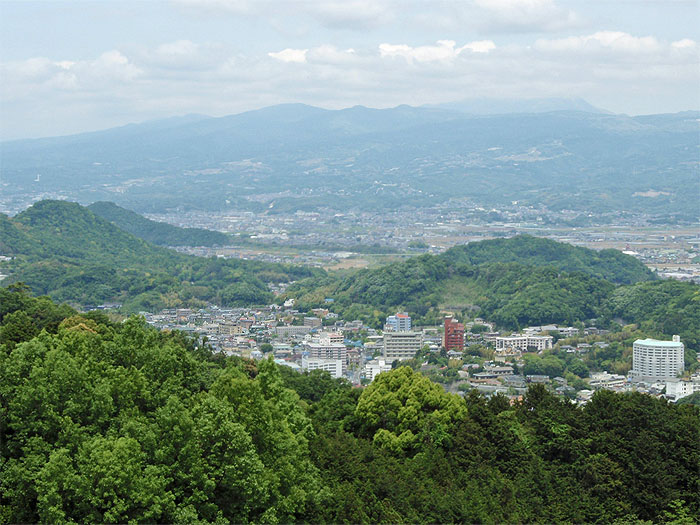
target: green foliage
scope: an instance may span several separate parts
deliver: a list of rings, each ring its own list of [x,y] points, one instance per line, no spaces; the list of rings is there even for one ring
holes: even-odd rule
[[[7,522],[196,522],[299,522],[313,514],[324,492],[319,483],[319,475],[310,458],[309,443],[315,433],[294,392],[284,388],[280,372],[272,361],[261,362],[253,379],[238,361],[213,361],[206,352],[195,351],[193,343],[177,333],[159,333],[135,317],[119,325],[102,324],[80,315],[64,319],[51,334],[47,331],[0,352],[0,513]],[[14,313],[31,313],[31,300],[26,311],[18,308]]]
[[[359,398],[355,414],[365,432],[372,437],[374,443],[395,453],[413,452],[422,443],[431,443],[437,446],[449,447],[451,430],[456,423],[467,414],[463,403],[458,397],[445,393],[440,386],[408,367],[402,367],[379,375]]]
[[[270,303],[273,298],[267,287],[266,282],[282,282],[322,274],[321,270],[262,262],[187,256],[152,245],[120,229],[78,204],[59,201],[40,201],[11,220],[1,222],[22,235],[8,237],[8,253],[16,256],[10,264],[11,275],[3,284],[26,282],[35,292],[48,295],[55,300],[87,305],[108,302],[122,303],[126,311],[156,310],[165,307],[196,306],[212,303],[230,306]]]
[[[527,235],[520,235],[507,239],[494,239],[453,247],[441,256],[452,263],[463,263],[477,265],[494,262],[515,262],[531,266],[550,266],[568,272],[580,272],[620,284],[628,284],[640,281],[652,280],[655,276],[642,262],[617,250],[607,249],[598,251]]]
[[[483,316],[505,327],[514,328],[530,324],[571,323],[596,317],[601,313],[605,301],[616,286],[610,282],[581,273],[568,273],[549,267],[534,267],[516,263],[487,263],[476,266],[448,262],[441,256],[424,255],[399,263],[390,264],[375,270],[363,270],[343,279],[337,279],[335,286],[326,286],[323,294],[315,294],[316,282],[312,279],[291,285],[287,292],[298,299],[301,308],[313,307],[321,304],[322,296],[335,298],[332,309],[346,318],[359,318],[371,325],[380,326],[387,313],[401,309],[411,312],[417,322],[436,323],[441,319],[439,306],[448,293],[454,301],[454,284],[468,284],[471,296],[461,298],[465,303],[479,305]]]
[[[693,405],[700,408],[700,392],[696,392],[678,400],[675,404],[682,405]]]
[[[66,305],[56,305],[47,297],[34,298],[30,294],[29,288],[20,282],[5,288],[0,288],[0,345],[4,345],[11,351],[18,343],[29,340],[44,330],[55,333],[61,321],[65,318],[75,314],[74,310]]]
[[[152,522],[475,523],[690,523],[700,512],[700,410],[689,401],[674,404],[646,395],[599,391],[583,408],[553,396],[541,385],[531,387],[519,403],[498,394],[488,400],[473,390],[459,398],[405,365],[380,375],[363,391],[320,371],[302,375],[269,359],[258,362],[212,355],[181,332],[157,332],[138,317],[112,324],[102,315],[80,315],[43,297],[33,298],[23,285],[0,290],[0,329],[14,327],[0,346],[0,518],[4,522]],[[551,373],[575,369],[579,358],[551,353],[526,358],[526,367]],[[620,347],[612,345],[596,358],[615,359]],[[635,334],[621,333],[621,344]]]
[[[669,336],[677,334],[687,347],[700,351],[700,285],[672,280],[650,282],[643,282],[630,286],[616,289],[605,305],[606,315],[610,317],[619,317],[628,322],[641,324],[650,331]]]
[[[380,327],[386,315],[399,310],[409,311],[417,325],[440,323],[442,304],[461,305],[465,308],[479,307],[480,315],[508,329],[553,323],[574,325],[595,318],[603,328],[617,319],[639,324],[647,336],[664,337],[679,334],[689,350],[700,350],[700,285],[685,282],[652,280],[653,275],[637,260],[613,250],[595,251],[524,235],[511,238],[477,242],[455,247],[440,255],[423,255],[376,269],[366,269],[344,277],[329,275],[320,280],[313,278],[297,282],[288,288],[288,295],[296,298],[301,309],[321,306],[325,297],[334,298],[332,309],[346,319],[360,319],[371,326]],[[693,356],[689,353],[689,365]]]

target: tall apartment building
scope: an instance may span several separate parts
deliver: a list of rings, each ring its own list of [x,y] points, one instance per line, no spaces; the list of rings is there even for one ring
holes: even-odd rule
[[[668,380],[676,378],[684,369],[684,346],[678,335],[674,335],[671,342],[652,339],[636,340],[633,344],[633,363],[629,376],[632,381],[648,382]]]
[[[422,348],[422,332],[396,331],[398,332],[384,332],[383,337],[383,356],[386,361],[390,363],[396,360],[403,360],[413,358],[417,352]]]
[[[451,316],[446,316],[444,322],[444,332],[443,345],[447,351],[455,351],[462,352],[464,348],[464,324],[459,322]]]
[[[386,329],[396,332],[407,332],[411,330],[412,322],[411,317],[407,313],[403,312],[387,317],[385,325]]]

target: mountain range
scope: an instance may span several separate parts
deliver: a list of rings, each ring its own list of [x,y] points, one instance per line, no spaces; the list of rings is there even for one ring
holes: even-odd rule
[[[533,112],[481,115],[469,112],[469,104],[434,107],[400,106],[388,109],[374,109],[358,106],[336,111],[298,104],[281,105],[224,117],[186,116],[71,136],[0,143],[4,200],[51,195],[87,203],[105,199],[139,212],[161,212],[180,209],[207,210],[243,209],[274,212],[320,209],[386,209],[472,203],[497,207],[515,200],[524,205],[593,212],[645,211],[661,214],[684,214],[692,219],[698,216],[697,196],[700,192],[697,155],[700,112],[629,117],[604,113],[577,101],[566,110],[537,112],[537,104],[531,104]]]

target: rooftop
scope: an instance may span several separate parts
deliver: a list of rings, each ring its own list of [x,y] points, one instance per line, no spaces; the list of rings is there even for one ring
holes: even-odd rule
[[[634,344],[639,344],[651,346],[657,346],[675,348],[681,346],[683,342],[677,341],[679,342],[673,341],[665,341],[648,338],[641,340],[642,339],[635,340]]]

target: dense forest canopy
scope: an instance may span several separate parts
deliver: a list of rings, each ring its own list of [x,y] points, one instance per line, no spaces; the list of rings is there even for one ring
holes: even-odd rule
[[[116,324],[100,313],[80,314],[43,297],[33,298],[24,286],[0,289],[0,522],[258,522],[375,523],[379,522],[552,523],[630,523],[642,520],[691,524],[700,512],[700,409],[690,404],[673,405],[647,395],[600,391],[583,408],[550,395],[542,386],[532,387],[520,402],[511,405],[504,396],[487,399],[473,392],[464,398],[450,394],[406,366],[381,374],[369,387],[357,389],[320,371],[301,374],[268,360],[256,362],[216,355],[179,332],[157,332],[137,316]]]

